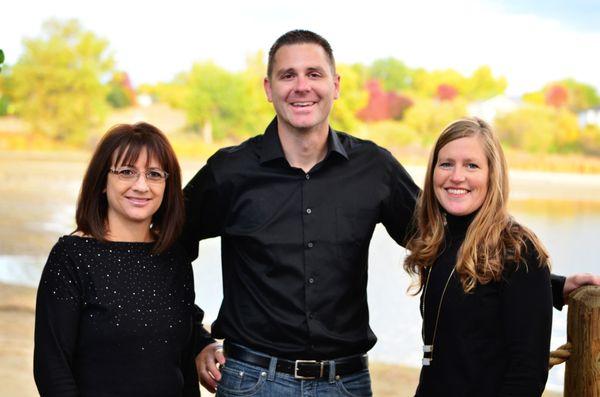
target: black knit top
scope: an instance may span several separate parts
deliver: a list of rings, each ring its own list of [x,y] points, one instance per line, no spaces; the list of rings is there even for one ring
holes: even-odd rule
[[[186,261],[178,248],[173,248],[165,253],[157,255],[151,253],[152,243],[100,242],[95,239],[64,235],[54,246],[43,271],[37,295],[35,334],[34,375],[41,396],[116,396],[199,396],[199,391],[194,363],[193,326],[203,313],[194,307],[194,284],[190,262]]]
[[[522,252],[522,263],[518,266],[514,263],[506,263],[502,281],[479,285],[469,294],[464,294],[457,272],[452,275],[442,302],[435,339],[432,343],[438,308],[444,287],[456,262],[457,253],[475,214],[464,217],[447,216],[445,248],[433,265],[425,298],[421,295],[421,315],[424,307],[424,333],[425,343],[434,345],[431,365],[422,367],[416,397],[478,397],[515,396],[530,397],[541,396],[546,382],[552,317],[552,294],[548,266],[540,267],[536,252],[530,242]]]

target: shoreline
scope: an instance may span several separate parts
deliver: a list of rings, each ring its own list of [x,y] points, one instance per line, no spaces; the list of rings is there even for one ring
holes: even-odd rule
[[[31,287],[8,284],[0,282],[0,382],[3,386],[3,397],[21,397],[38,396],[33,377],[32,369],[33,361],[33,335],[36,289]],[[372,378],[373,395],[377,397],[412,397],[418,383],[419,369],[400,365],[371,362],[370,367]],[[562,393],[545,391],[544,397],[560,397]],[[202,389],[202,396],[211,395],[206,390]]]
[[[509,203],[531,200],[554,201],[571,201],[577,203],[582,203],[597,204],[600,209],[600,174],[584,174],[560,172],[531,171],[514,169],[509,171],[509,180],[510,188]],[[422,166],[407,166],[406,169],[412,177],[415,182],[421,187],[424,180],[426,168]]]
[[[514,201],[535,200],[549,200],[598,203],[600,208],[600,173],[584,173],[536,171],[519,169],[512,167],[509,175],[510,191],[509,203]],[[49,169],[61,171],[60,181],[69,181],[68,189],[74,189],[71,193],[75,195],[78,191],[88,158],[85,153],[77,152],[58,153],[18,152],[4,151],[0,149],[0,166],[7,175],[16,170],[28,169],[32,183],[38,182],[43,183],[51,182],[56,176],[47,174]],[[182,169],[183,182],[187,182],[206,163],[201,159],[196,159],[189,157],[181,157],[180,162]],[[404,166],[418,186],[422,186],[425,173],[425,166],[407,163]],[[21,186],[18,181],[9,182],[13,191],[22,191],[27,186]]]

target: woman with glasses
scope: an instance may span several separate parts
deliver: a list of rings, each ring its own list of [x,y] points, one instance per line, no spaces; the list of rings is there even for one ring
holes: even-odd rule
[[[180,168],[172,148],[164,135],[155,127],[146,123],[117,125],[108,131],[96,148],[84,177],[76,211],[76,229],[73,234],[61,237],[52,249],[42,274],[37,297],[35,333],[34,376],[41,396],[199,396],[194,359],[195,355],[194,336],[203,314],[194,304],[194,286],[191,264],[175,242],[182,228],[184,213]]]
[[[479,118],[456,120],[440,134],[430,157],[423,189],[416,210],[416,233],[406,246],[411,252],[405,262],[405,269],[418,276],[421,293],[421,312],[423,319],[423,365],[416,397],[445,396],[480,397],[517,396],[528,397],[541,396],[547,379],[552,313],[552,298],[548,254],[534,233],[514,220],[507,211],[508,187],[508,170],[500,143],[490,126]]]

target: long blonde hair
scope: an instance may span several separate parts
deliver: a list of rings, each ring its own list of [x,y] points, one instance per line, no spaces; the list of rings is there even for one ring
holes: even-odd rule
[[[438,158],[439,151],[448,143],[461,138],[476,136],[480,138],[487,159],[489,171],[487,192],[484,201],[468,229],[464,240],[457,255],[456,272],[459,276],[463,289],[467,293],[471,292],[477,284],[484,284],[501,279],[504,268],[504,261],[509,258],[519,264],[521,260],[521,252],[528,240],[537,252],[540,263],[544,266],[550,265],[547,252],[542,244],[532,231],[519,224],[508,214],[507,205],[509,189],[507,164],[500,142],[489,124],[478,118],[465,118],[453,122],[445,128],[439,137],[429,158],[424,186],[416,207],[414,220],[415,232],[408,242],[406,248],[412,252],[405,258],[404,268],[408,273],[419,278],[417,294],[424,285],[424,269],[433,265],[444,242],[444,216],[434,192],[433,177]]]

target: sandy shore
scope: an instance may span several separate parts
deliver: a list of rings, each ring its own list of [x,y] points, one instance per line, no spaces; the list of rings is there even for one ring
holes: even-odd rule
[[[0,383],[3,397],[29,397],[38,395],[32,376],[32,361],[35,297],[35,290],[31,288],[11,285],[0,283]],[[419,369],[395,365],[372,363],[371,368],[373,380],[373,391],[375,397],[409,397],[413,395],[418,379]],[[561,395],[557,393],[545,393],[544,397],[557,397]],[[204,390],[203,395],[210,394]]]

